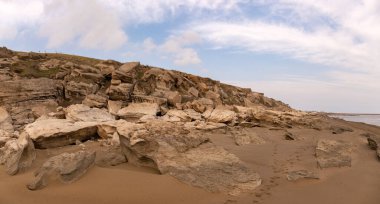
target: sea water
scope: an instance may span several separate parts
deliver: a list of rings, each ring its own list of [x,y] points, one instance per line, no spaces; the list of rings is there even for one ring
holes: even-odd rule
[[[353,115],[329,115],[332,117],[340,118],[348,121],[359,122],[361,122],[374,125],[380,126],[380,114],[357,114]]]

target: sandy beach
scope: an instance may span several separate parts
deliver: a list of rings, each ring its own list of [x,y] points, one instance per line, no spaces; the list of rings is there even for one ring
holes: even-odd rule
[[[373,151],[369,149],[366,138],[360,134],[368,132],[379,134],[380,128],[375,126],[338,120],[330,120],[336,123],[350,125],[355,131],[338,134],[333,134],[326,130],[318,130],[299,128],[287,129],[293,134],[302,137],[297,141],[284,140],[284,130],[271,130],[267,128],[241,128],[231,132],[220,132],[206,133],[213,143],[223,147],[228,151],[238,156],[246,165],[260,174],[262,178],[262,185],[250,193],[235,197],[220,193],[211,193],[199,188],[187,185],[167,175],[161,175],[153,169],[137,167],[127,163],[114,167],[104,168],[96,166],[90,170],[83,178],[71,184],[63,184],[56,180],[51,182],[48,187],[38,191],[30,191],[25,186],[30,180],[36,167],[51,154],[57,154],[64,151],[75,151],[81,148],[77,146],[70,146],[53,150],[38,150],[38,159],[31,169],[14,176],[6,175],[2,166],[0,173],[0,203],[13,204],[84,203],[121,203],[178,203],[227,203],[300,204],[304,203],[317,204],[324,203],[329,204],[337,203],[356,204],[360,203],[377,204],[380,199],[378,191],[380,187],[380,164]],[[319,138],[339,139],[352,142],[354,146],[352,153],[352,167],[347,167],[324,169],[318,168],[315,158],[315,144]],[[231,135],[240,133],[254,134],[258,135],[265,140],[265,144],[250,144],[237,147]],[[320,179],[304,179],[293,182],[287,180],[286,175],[288,171],[305,169],[319,173]],[[87,144],[92,147],[97,144]]]

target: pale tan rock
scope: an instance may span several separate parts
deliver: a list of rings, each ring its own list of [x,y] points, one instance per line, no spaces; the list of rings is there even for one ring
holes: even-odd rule
[[[199,92],[196,88],[192,87],[190,88],[189,88],[188,92],[193,96],[197,98],[199,96]]]
[[[172,118],[168,121],[173,121],[190,122],[191,120],[191,118],[185,111],[181,110],[172,109],[168,111],[165,116],[169,116],[167,117]]]
[[[108,100],[107,106],[108,108],[109,113],[111,113],[113,115],[117,115],[117,112],[122,108],[123,102],[121,101],[116,101]]]
[[[82,141],[90,139],[97,136],[97,128],[98,122],[75,122],[70,120],[62,119],[49,119],[45,120],[38,120],[33,123],[29,124],[25,127],[25,131],[30,137],[34,142],[37,148],[43,148],[41,149],[59,147],[67,145],[74,144],[76,140]]]
[[[201,99],[194,100],[191,104],[191,108],[198,112],[203,113],[207,110],[214,109],[214,103],[211,99],[203,98],[199,98]]]
[[[13,124],[12,123],[12,119],[10,115],[7,110],[3,107],[0,107],[0,130],[2,130],[6,132],[13,132],[14,130]]]
[[[102,122],[111,121],[115,119],[108,111],[104,109],[92,108],[82,104],[75,104],[77,105],[72,105],[66,108],[65,112],[66,114],[66,119],[74,121],[95,122]]]
[[[132,103],[130,104],[126,107],[119,110],[117,114],[120,118],[127,119],[138,119],[145,115],[147,115],[156,116],[160,111],[160,107],[155,103],[148,103],[144,102],[146,103]]]
[[[82,104],[86,105],[86,106],[98,108],[102,108],[107,106],[107,97],[99,95],[93,94],[89,94],[91,95],[87,95],[85,99],[82,102]]]
[[[50,158],[36,171],[34,180],[26,186],[30,190],[38,190],[43,188],[47,186],[50,179],[57,178],[57,177],[64,183],[72,183],[80,178],[86,173],[89,168],[93,166],[97,153],[93,152],[80,151],[75,153],[63,153],[59,155]]]
[[[233,111],[223,108],[217,108],[213,110],[209,118],[208,117],[208,121],[212,122],[221,123],[228,123],[233,121],[236,120],[237,116],[237,114]]]
[[[29,137],[29,134],[23,133],[16,139],[8,140],[4,146],[0,150],[0,164],[5,165],[6,171],[9,175],[14,175],[23,170],[31,166],[36,157],[36,155],[33,143]]]
[[[234,155],[221,148],[209,143],[207,138],[193,132],[188,131],[182,127],[175,124],[165,122],[153,121],[151,123],[141,124],[132,124],[129,126],[122,126],[117,129],[120,136],[120,144],[123,152],[130,163],[140,166],[145,166],[157,169],[160,173],[170,175],[185,183],[198,187],[200,187],[212,192],[226,192],[232,195],[238,195],[242,193],[251,191],[261,184],[261,180],[259,175],[243,165],[241,161]]]

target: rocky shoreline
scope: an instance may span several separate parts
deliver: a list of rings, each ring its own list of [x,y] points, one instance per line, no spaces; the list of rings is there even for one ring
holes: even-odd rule
[[[380,160],[380,148],[378,147],[380,128],[366,129],[341,120],[330,118],[326,114],[298,111],[281,102],[244,88],[235,87],[212,80],[180,72],[142,65],[137,62],[122,63],[110,60],[101,60],[65,55],[15,52],[5,48],[0,48],[0,162],[8,175],[19,175],[35,170],[34,175],[26,185],[29,190],[39,190],[58,180],[64,183],[73,183],[84,177],[93,168],[112,168],[126,164],[138,167],[153,169],[161,175],[169,175],[182,183],[213,193],[233,196],[236,201],[248,194],[255,195],[262,189],[275,187],[267,183],[275,183],[278,175],[291,182],[308,179],[317,180],[323,179],[324,169],[345,168],[353,168],[358,145],[357,138],[369,145],[370,149],[377,151],[377,155]],[[244,148],[251,147],[246,152],[255,151],[269,144],[285,143],[294,145],[301,144],[313,151],[307,155],[307,165],[283,169],[276,159],[272,161],[274,176],[269,180],[258,171],[266,165],[258,166],[249,162],[252,158],[241,156],[239,152]],[[49,151],[49,157],[42,156],[45,151]],[[259,202],[262,196],[256,196],[255,201]],[[265,155],[251,155],[258,159]]]

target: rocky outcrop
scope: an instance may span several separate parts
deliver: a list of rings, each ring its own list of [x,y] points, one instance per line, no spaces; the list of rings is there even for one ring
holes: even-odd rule
[[[227,192],[233,195],[237,195],[243,192],[251,191],[261,184],[261,180],[258,174],[245,167],[239,159],[222,148],[216,146],[208,142],[208,139],[199,134],[189,131],[180,126],[165,122],[154,121],[144,124],[135,124],[125,125],[117,128],[120,138],[120,144],[124,154],[130,163],[141,166],[146,166],[154,168],[164,174],[168,174],[176,178],[185,183],[195,186],[200,187],[212,192]]]
[[[233,111],[226,109],[221,108],[217,108],[213,110],[211,114],[208,118],[208,121],[212,122],[221,123],[230,123],[236,120],[237,114]]]
[[[93,122],[102,122],[111,121],[115,119],[108,111],[104,109],[92,108],[82,104],[75,104],[77,105],[72,105],[66,108],[65,112],[66,114],[66,119],[74,121]]]
[[[57,156],[52,157],[45,162],[43,164],[40,168],[36,171],[34,180],[26,186],[30,190],[38,190],[43,188],[48,185],[49,179],[58,177],[63,183],[71,183],[77,180],[85,174],[88,170],[94,163],[96,155],[95,152],[80,151],[75,153],[64,153]]]
[[[28,134],[24,133],[17,139],[8,140],[4,146],[0,150],[0,164],[4,165],[7,173],[10,175],[14,175],[23,170],[31,166],[36,157],[36,155],[33,143],[30,139]]]
[[[351,158],[352,144],[348,142],[339,140],[320,139],[317,144],[316,151],[317,162],[319,167],[321,168],[340,167],[350,167],[351,165]]]
[[[62,119],[48,119],[44,120],[38,120],[30,124],[25,127],[25,132],[29,134],[30,137],[33,141],[36,147],[41,149],[59,147],[67,145],[74,144],[76,140],[83,141],[97,137],[97,122],[75,122],[70,120]]]
[[[117,114],[120,118],[125,119],[139,119],[143,116],[146,115],[155,116],[159,114],[160,112],[160,107],[155,103],[148,103],[144,102],[146,103],[132,103],[130,104],[126,107],[119,110]]]
[[[87,95],[86,98],[81,102],[85,105],[90,107],[101,108],[107,107],[107,97],[101,95],[89,94],[91,95]]]
[[[44,78],[39,78],[37,79],[23,79],[19,80],[9,81],[0,82],[0,105],[5,105],[16,104],[20,102],[31,101],[37,101],[41,102],[47,99],[56,99],[60,97],[62,93],[62,86],[55,80]]]

